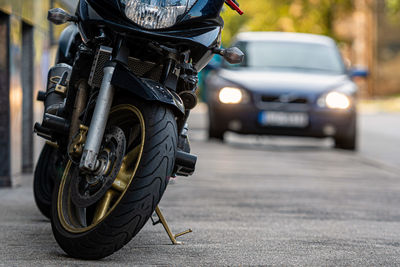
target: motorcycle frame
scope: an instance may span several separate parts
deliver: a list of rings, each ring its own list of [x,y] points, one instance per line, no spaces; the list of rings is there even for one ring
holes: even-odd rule
[[[123,16],[117,19],[114,12],[110,12],[110,4],[120,14],[124,14],[117,1],[99,1],[81,0],[78,5],[76,13],[76,25],[71,25],[62,33],[59,44],[58,60],[73,62],[74,67],[70,82],[70,88],[75,86],[80,79],[85,79],[87,72],[82,73],[82,69],[90,69],[95,49],[101,45],[107,44],[113,49],[112,64],[104,68],[107,84],[102,84],[94,111],[81,161],[80,168],[93,171],[96,167],[96,159],[106,124],[104,120],[111,105],[116,88],[125,92],[146,101],[156,101],[171,106],[177,115],[178,137],[183,130],[190,112],[185,107],[179,95],[178,81],[175,81],[175,86],[166,87],[169,74],[176,65],[190,62],[194,70],[199,71],[209,62],[213,55],[213,51],[220,46],[222,25],[219,13],[224,2],[223,0],[207,1],[197,1],[190,11],[180,18],[180,22],[170,28],[161,30],[147,30],[139,27]],[[130,45],[141,43],[145,46],[156,45],[165,56],[164,67],[161,82],[138,77],[126,67],[130,53]],[[77,97],[76,90],[68,90],[66,104],[64,112],[67,118],[77,118],[77,110],[73,109]],[[83,42],[77,50],[76,45],[78,36]],[[61,142],[65,147],[71,140]],[[182,52],[182,46],[187,48],[186,54]],[[78,123],[71,121],[72,126]],[[77,64],[81,64],[79,68],[75,68]],[[209,6],[204,8],[204,2]]]

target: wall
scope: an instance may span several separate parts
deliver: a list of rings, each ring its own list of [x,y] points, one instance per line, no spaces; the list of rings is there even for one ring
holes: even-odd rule
[[[48,70],[52,63],[55,47],[51,47],[50,38],[53,33],[47,20],[47,11],[53,6],[65,7],[64,1],[38,0],[0,0],[0,35],[4,35],[0,39],[0,59],[0,92],[5,93],[0,96],[1,113],[0,122],[0,161],[0,186],[20,185],[22,172],[30,172],[36,162],[44,141],[33,134],[32,126],[34,122],[42,120],[43,104],[35,100],[38,90],[45,90]],[[75,6],[70,3],[77,1],[68,1],[70,6]],[[59,33],[60,29],[56,28],[55,32]]]

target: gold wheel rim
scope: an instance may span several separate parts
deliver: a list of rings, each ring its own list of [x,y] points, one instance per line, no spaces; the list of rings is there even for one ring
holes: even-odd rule
[[[143,116],[139,109],[134,106],[126,104],[127,105],[120,105],[113,108],[110,113],[110,117],[117,112],[125,111],[129,111],[136,115],[136,116],[139,121],[141,137],[140,144],[125,154],[121,168],[112,186],[97,204],[93,217],[91,225],[84,227],[74,227],[67,221],[73,220],[71,207],[70,188],[67,193],[65,187],[72,164],[73,163],[69,160],[64,171],[61,181],[57,199],[57,209],[60,222],[63,228],[69,232],[74,233],[82,233],[91,230],[105,220],[116,208],[130,186],[138,168],[143,152],[145,137],[145,124]],[[137,161],[132,169],[132,160]],[[65,213],[68,213],[69,220],[65,219]],[[66,210],[64,204],[69,204]],[[118,198],[112,203],[113,199],[118,196]],[[64,203],[63,198],[66,198],[66,203]]]

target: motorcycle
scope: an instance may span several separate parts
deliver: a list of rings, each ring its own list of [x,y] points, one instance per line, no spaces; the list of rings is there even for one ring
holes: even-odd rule
[[[245,55],[237,48],[220,49],[223,21],[220,15],[224,2],[242,14],[235,0],[80,0],[74,16],[59,8],[49,10],[48,19],[57,25],[72,22],[61,34],[56,63],[49,71],[46,91],[39,92],[38,99],[44,102],[43,123],[36,123],[34,129],[37,135],[47,140],[36,167],[34,181],[35,200],[40,211],[51,220],[53,234],[60,247],[70,256],[83,259],[99,259],[110,255],[124,246],[136,235],[155,212],[168,233],[173,243],[178,243],[170,231],[158,205],[171,177],[192,175],[198,158],[190,153],[187,122],[190,112],[197,104],[196,91],[199,71],[205,67],[214,54],[219,54],[232,64],[240,63]]]

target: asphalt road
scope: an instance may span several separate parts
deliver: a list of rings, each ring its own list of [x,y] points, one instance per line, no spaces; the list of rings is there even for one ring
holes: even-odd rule
[[[185,244],[181,246],[171,246],[161,225],[153,226],[149,224],[122,250],[99,262],[80,261],[66,257],[52,237],[50,224],[42,217],[34,205],[29,176],[25,177],[25,185],[15,189],[0,189],[0,265],[30,266],[53,265],[174,265],[178,266],[253,265],[363,265],[400,265],[400,171],[398,167],[400,145],[399,116],[378,114],[361,117],[361,148],[359,154],[330,149],[331,142],[288,138],[258,138],[229,135],[227,145],[204,141],[204,121],[200,114],[194,114],[192,149],[199,157],[197,173],[192,178],[180,178],[170,185],[162,202],[161,206],[173,231],[182,231],[190,227],[194,232],[180,238]]]
[[[380,162],[391,165],[400,169],[400,113],[395,113],[387,114],[381,113],[383,114],[366,114],[360,117],[360,154]]]

